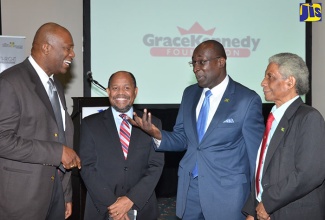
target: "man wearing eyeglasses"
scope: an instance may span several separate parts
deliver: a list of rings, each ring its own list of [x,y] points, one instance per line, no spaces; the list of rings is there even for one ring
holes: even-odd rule
[[[226,72],[226,55],[223,45],[213,40],[208,40],[198,45],[195,49],[190,63],[198,83],[190,86],[185,89],[175,125],[172,132],[160,130],[151,123],[151,114],[145,110],[142,118],[135,117],[135,121],[129,119],[133,124],[138,126],[154,137],[158,150],[169,151],[180,151],[187,150],[179,165],[178,177],[177,208],[176,213],[178,217],[187,220],[214,220],[218,219],[241,220],[246,218],[241,211],[250,191],[250,183],[254,176],[256,156],[264,129],[264,123],[262,112],[261,98],[253,91],[236,82]]]

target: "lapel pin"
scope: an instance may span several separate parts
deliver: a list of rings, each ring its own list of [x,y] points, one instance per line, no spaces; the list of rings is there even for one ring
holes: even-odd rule
[[[230,102],[230,99],[229,98],[225,98],[224,101],[225,102]]]
[[[283,127],[281,127],[281,131],[284,132],[285,130],[285,128]]]

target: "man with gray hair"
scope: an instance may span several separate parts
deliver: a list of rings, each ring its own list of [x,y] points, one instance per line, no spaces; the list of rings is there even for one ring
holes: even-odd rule
[[[265,72],[265,76],[261,84],[265,97],[266,101],[273,101],[275,104],[272,109],[267,122],[265,131],[260,149],[257,156],[255,180],[252,185],[252,191],[250,196],[243,209],[243,213],[247,215],[247,220],[255,219],[268,220],[283,220],[292,219],[307,220],[311,219],[316,220],[321,220],[325,219],[325,166],[324,162],[325,158],[325,125],[323,117],[317,110],[310,106],[304,104],[300,96],[306,94],[309,89],[309,83],[308,79],[309,73],[306,64],[299,56],[289,53],[281,53],[273,56],[269,59],[269,64]]]

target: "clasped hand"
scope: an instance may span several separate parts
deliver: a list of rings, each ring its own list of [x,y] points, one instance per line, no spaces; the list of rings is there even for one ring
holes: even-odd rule
[[[65,169],[71,169],[75,167],[79,167],[77,168],[81,169],[81,161],[80,159],[74,150],[66,146],[63,146],[63,151],[61,161]]]
[[[130,220],[127,213],[132,207],[134,203],[127,197],[126,196],[122,196],[122,197],[117,198],[116,202],[107,208],[110,216],[114,220]]]
[[[256,208],[257,218],[259,220],[270,220],[270,216],[269,215],[266,211],[262,202],[260,202]]]

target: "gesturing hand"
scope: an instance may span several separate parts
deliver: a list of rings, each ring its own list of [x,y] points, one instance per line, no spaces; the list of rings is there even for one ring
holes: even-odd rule
[[[140,128],[147,133],[153,137],[159,140],[161,140],[162,136],[160,131],[151,121],[151,112],[147,113],[147,109],[144,109],[142,118],[140,118],[134,111],[134,120],[130,118],[128,118],[128,121],[134,126],[136,126]]]

